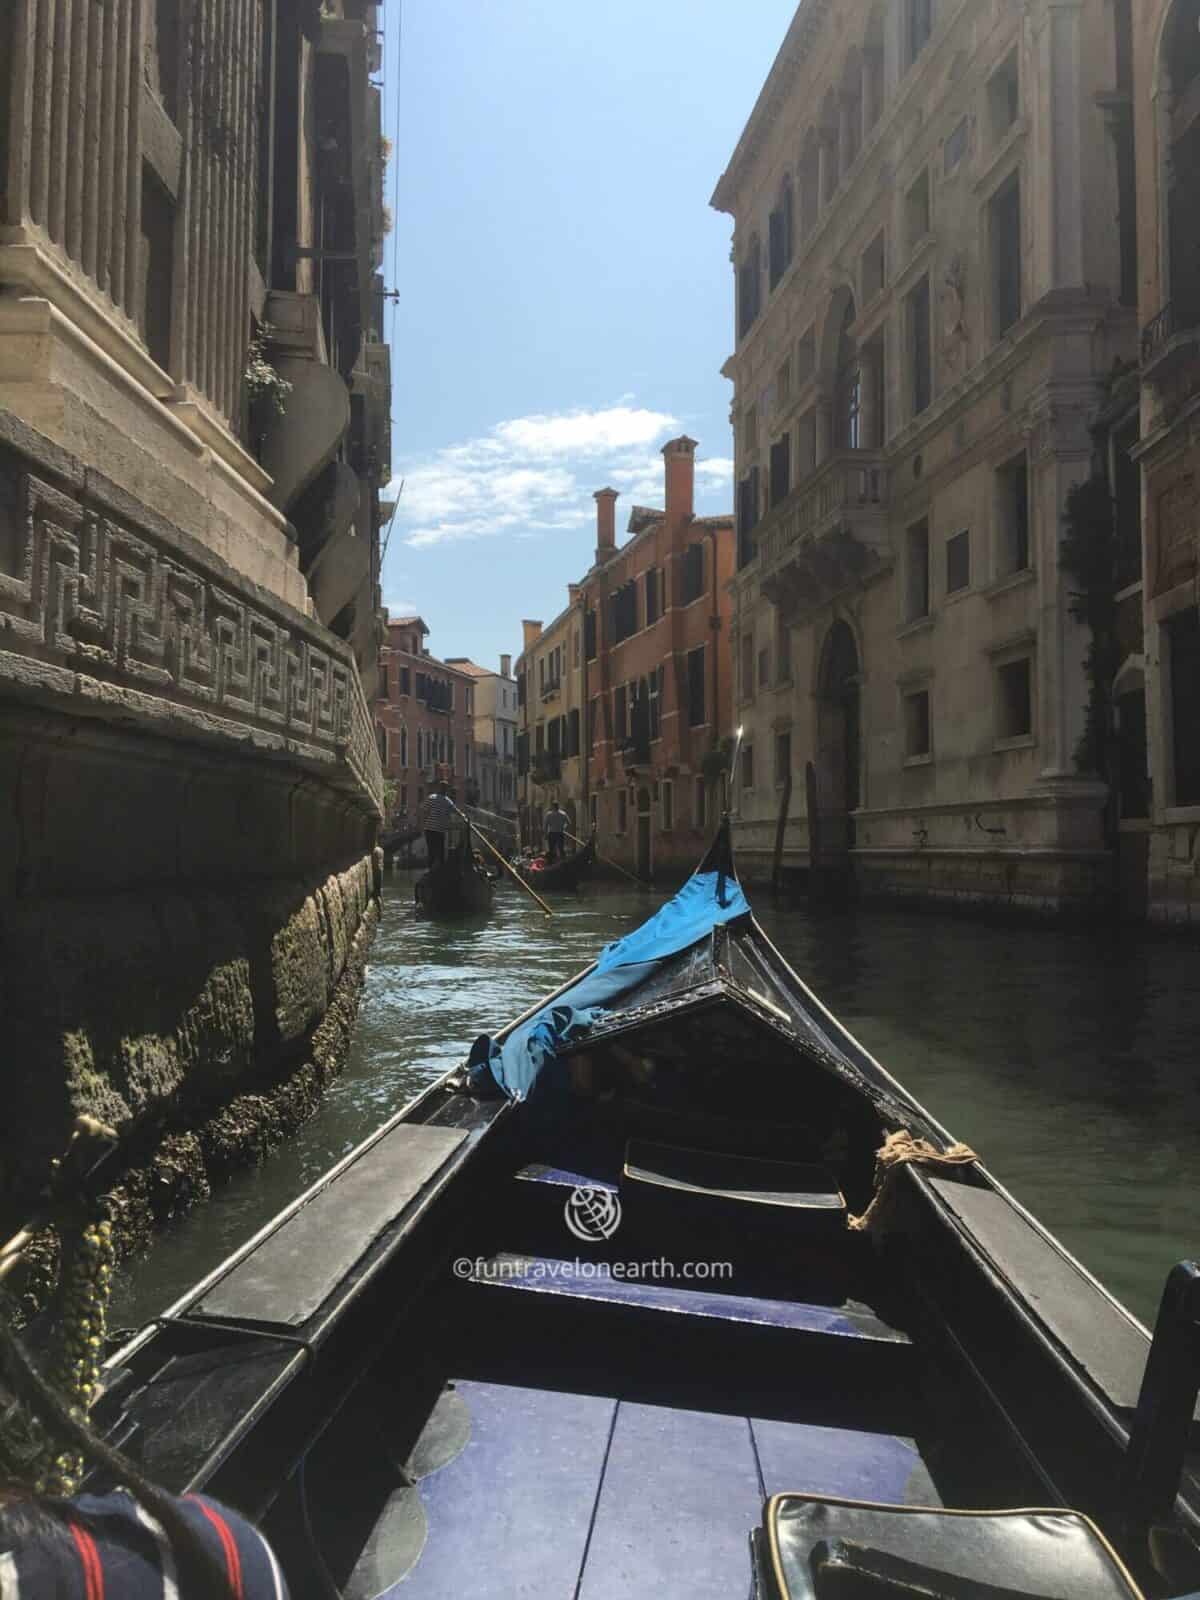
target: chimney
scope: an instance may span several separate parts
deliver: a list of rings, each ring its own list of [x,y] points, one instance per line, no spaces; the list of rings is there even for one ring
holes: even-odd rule
[[[568,604],[573,607],[578,604],[581,591],[581,586],[577,583],[568,583]]]
[[[500,659],[500,673],[502,677],[507,678],[511,677],[511,654],[501,654]]]
[[[597,507],[597,535],[596,560],[598,564],[608,559],[615,551],[616,546],[615,525],[615,508],[618,492],[609,487],[593,492]]]
[[[527,652],[537,641],[540,637],[542,632],[542,622],[538,620],[522,620],[523,636],[523,651]]]
[[[667,442],[662,448],[665,464],[665,517],[668,527],[693,517],[694,460],[696,441],[685,435]]]

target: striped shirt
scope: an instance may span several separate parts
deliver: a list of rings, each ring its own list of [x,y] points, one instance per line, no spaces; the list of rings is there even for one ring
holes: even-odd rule
[[[192,1600],[179,1592],[177,1555],[161,1525],[124,1490],[102,1495],[79,1495],[65,1508],[61,1537],[56,1529],[5,1550],[0,1512],[0,1600],[162,1600]],[[238,1600],[287,1600],[287,1589],[275,1557],[263,1536],[238,1514],[206,1498],[192,1495],[180,1500],[179,1507],[228,1578],[229,1593]]]

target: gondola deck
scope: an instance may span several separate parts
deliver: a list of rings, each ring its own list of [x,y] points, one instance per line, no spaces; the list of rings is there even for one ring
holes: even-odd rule
[[[885,1134],[905,1127],[940,1152],[947,1133],[826,1013],[738,902],[696,937],[647,960],[645,928],[472,1054],[473,1067],[436,1084],[119,1355],[98,1415],[172,1489],[204,1487],[268,1518],[297,1596],[744,1595],[752,1530],[760,1593],[777,1583],[796,1495],[883,1501],[896,1508],[1072,1506],[1094,1517],[1153,1593],[1176,1593],[1199,1572],[1200,1493],[1191,1455],[1143,1379],[1149,1342],[1143,1329],[978,1164],[899,1168],[884,1229],[873,1237],[847,1228],[872,1198],[874,1155]],[[1040,1526],[979,1524],[979,1546],[1014,1544],[1026,1567]],[[1070,1524],[1072,1586],[1088,1565],[1110,1559],[1085,1524]],[[1197,1397],[1158,1343],[1163,1392],[1186,1400],[1185,1424]],[[863,1561],[902,1566],[915,1523]],[[519,1075],[533,1061],[529,1104],[484,1091],[487,1079],[529,1085]],[[1154,1575],[1147,1532],[1155,1521],[1174,1524],[1170,1538],[1155,1537],[1166,1583]],[[729,1276],[697,1275],[697,1263],[729,1263]],[[1170,1479],[1172,1436],[1189,1457]]]

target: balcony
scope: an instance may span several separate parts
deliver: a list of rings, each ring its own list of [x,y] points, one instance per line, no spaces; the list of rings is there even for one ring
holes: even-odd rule
[[[1143,378],[1159,389],[1165,400],[1180,397],[1178,379],[1183,379],[1182,389],[1185,394],[1195,389],[1200,370],[1200,314],[1186,311],[1178,302],[1168,301],[1141,331],[1141,365]]]
[[[537,785],[543,785],[557,781],[561,776],[561,760],[559,756],[546,753],[542,753],[535,756],[530,771],[530,776],[533,783]]]
[[[789,618],[817,608],[887,566],[892,558],[888,521],[889,470],[883,452],[860,450],[837,452],[766,516],[755,530],[760,563],[762,593]]]
[[[545,703],[555,698],[559,693],[561,686],[561,675],[546,682],[539,688],[540,702]]]

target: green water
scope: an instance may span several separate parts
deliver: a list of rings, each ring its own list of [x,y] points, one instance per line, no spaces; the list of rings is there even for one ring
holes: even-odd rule
[[[757,908],[765,927],[795,967],[867,1047],[1123,1300],[1150,1321],[1166,1271],[1178,1259],[1200,1251],[1195,1171],[1200,1145],[1200,955],[1195,947],[1141,934],[986,925],[937,915],[866,909],[834,915],[774,910],[763,901]],[[114,1310],[117,1323],[133,1324],[161,1310],[433,1078],[459,1062],[477,1033],[492,1030],[589,961],[601,944],[629,930],[662,900],[662,894],[597,885],[556,904],[550,921],[513,888],[500,888],[488,921],[462,928],[420,921],[411,914],[411,877],[390,877],[350,1062],[314,1119],[262,1168],[241,1175],[168,1231],[147,1257],[123,1269]]]

